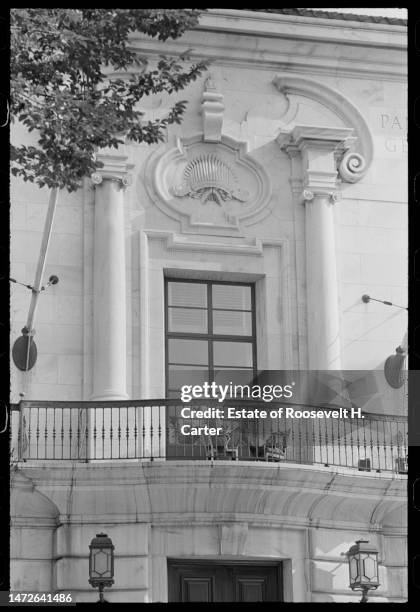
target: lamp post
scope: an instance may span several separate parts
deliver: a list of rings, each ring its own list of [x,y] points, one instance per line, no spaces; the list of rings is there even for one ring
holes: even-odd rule
[[[355,544],[351,547],[347,553],[349,568],[350,588],[353,590],[362,590],[362,597],[359,603],[367,603],[369,590],[377,589],[380,585],[378,575],[378,552],[374,546],[369,544],[368,540],[357,540]]]
[[[89,558],[89,582],[93,588],[99,588],[99,601],[96,603],[107,603],[103,595],[104,588],[113,586],[114,580],[114,546],[111,539],[104,533],[99,533],[92,540],[89,546],[90,551]]]

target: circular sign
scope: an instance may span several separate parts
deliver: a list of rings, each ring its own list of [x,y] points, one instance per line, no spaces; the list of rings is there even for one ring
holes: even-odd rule
[[[388,383],[392,388],[397,389],[401,388],[405,381],[405,373],[403,368],[405,359],[405,355],[403,352],[397,351],[396,354],[389,356],[386,360],[384,365],[384,369],[385,377]]]
[[[28,371],[35,365],[37,358],[37,348],[35,343],[33,337],[27,334],[28,335],[23,335],[16,340],[13,346],[12,353],[13,360],[17,368],[23,371]]]

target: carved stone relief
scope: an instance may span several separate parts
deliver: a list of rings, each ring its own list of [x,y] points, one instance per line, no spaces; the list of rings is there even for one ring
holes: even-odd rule
[[[202,133],[188,138],[179,139],[176,146],[169,149],[164,145],[151,158],[145,170],[144,180],[149,194],[160,209],[172,218],[179,220],[184,231],[227,235],[234,234],[241,234],[240,226],[254,223],[269,212],[267,206],[270,200],[271,190],[269,178],[263,166],[248,153],[247,143],[222,135],[224,109],[223,95],[218,89],[217,83],[211,74],[205,81],[201,105]]]
[[[245,190],[241,190],[237,176],[231,166],[219,158],[214,154],[204,154],[192,160],[186,167],[183,174],[183,183],[171,189],[176,197],[189,197],[199,199],[202,204],[212,201],[216,202],[220,206],[225,202],[231,200],[237,200],[241,202],[246,202],[249,198],[249,192]]]
[[[168,150],[164,148],[157,152],[150,160],[145,172],[145,180],[149,194],[159,208],[169,216],[180,221],[183,230],[196,232],[203,231],[215,234],[241,233],[240,226],[254,223],[267,213],[271,190],[269,178],[263,166],[247,153],[246,144],[223,136],[220,143],[205,143],[201,134],[178,142],[178,146]]]

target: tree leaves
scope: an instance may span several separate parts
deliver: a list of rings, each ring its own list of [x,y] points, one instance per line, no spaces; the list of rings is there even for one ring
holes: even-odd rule
[[[94,152],[103,147],[116,147],[123,142],[121,134],[136,142],[155,143],[164,141],[167,126],[173,123],[180,123],[186,107],[186,101],[177,101],[165,118],[144,122],[139,104],[144,96],[162,93],[172,94],[180,91],[198,78],[207,67],[205,62],[191,64],[187,52],[179,57],[160,57],[154,66],[148,67],[131,44],[131,36],[138,32],[162,41],[178,38],[188,29],[197,25],[200,12],[196,9],[11,9],[11,119],[21,121],[30,132],[35,130],[38,135],[37,146],[11,146],[12,173],[41,186],[65,188],[72,192],[80,186],[82,179],[99,168]],[[122,71],[122,76],[108,76]]]

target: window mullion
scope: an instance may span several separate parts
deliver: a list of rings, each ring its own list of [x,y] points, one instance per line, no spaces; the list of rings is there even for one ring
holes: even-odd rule
[[[214,379],[214,375],[213,352],[213,328],[212,305],[212,283],[208,281],[207,286],[207,296],[208,318],[208,333],[209,337],[208,344],[208,350],[209,372],[209,378],[212,382]]]
[[[253,360],[253,364],[254,376],[257,376],[257,357],[256,334],[256,311],[255,288],[255,284],[251,284],[251,304],[252,336],[252,344]]]

